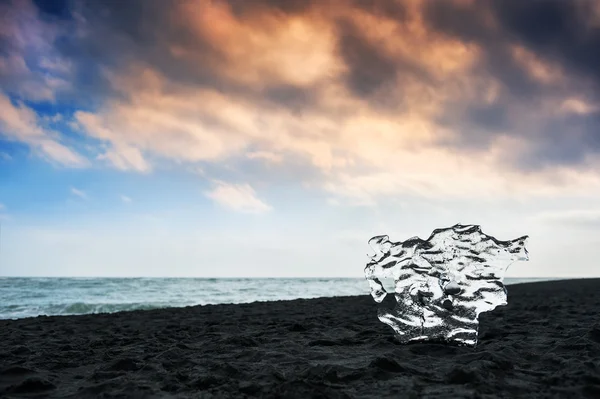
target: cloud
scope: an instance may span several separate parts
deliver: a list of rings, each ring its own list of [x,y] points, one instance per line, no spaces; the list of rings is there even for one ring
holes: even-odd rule
[[[125,195],[121,195],[120,197],[123,203],[124,203],[128,204],[133,202],[133,200],[129,197]]]
[[[575,98],[577,97],[572,97],[564,100],[560,108],[562,112],[583,115],[593,114],[600,110],[600,106],[596,104],[592,104],[583,99]]]
[[[56,24],[39,18],[37,8],[29,1],[10,0],[0,4],[0,13],[3,17],[0,33],[0,84],[5,91],[26,100],[56,102],[57,98],[61,92],[72,90],[70,83],[71,79],[72,66],[70,61],[59,53],[54,45],[55,41],[69,33],[68,25]]]
[[[70,190],[71,194],[72,194],[82,199],[88,199],[88,195],[83,191],[72,187]]]
[[[191,167],[201,162],[205,170],[234,165],[278,165],[270,173],[292,170],[313,187],[324,190],[336,201],[365,205],[376,203],[381,197],[412,195],[432,197],[495,198],[598,190],[599,141],[596,134],[600,118],[595,48],[598,40],[589,1],[521,4],[515,1],[447,2],[399,1],[330,1],[284,2],[194,1],[173,3],[154,0],[132,0],[126,4],[106,2],[79,2],[69,10],[70,19],[42,18],[43,12],[32,5],[13,8],[31,27],[31,46],[23,38],[29,31],[18,24],[7,25],[4,37],[11,50],[4,63],[16,71],[33,48],[45,57],[34,57],[35,71],[26,76],[38,76],[43,68],[56,78],[69,77],[70,87],[44,85],[58,101],[78,92],[82,100],[71,121],[98,152],[98,159],[118,169],[147,173],[166,161]],[[49,157],[68,158],[54,143],[40,147]],[[533,14],[545,22],[533,27],[527,22]]]
[[[12,156],[9,154],[5,152],[0,152],[0,159],[2,159],[4,161],[10,161],[12,160]]]
[[[0,91],[0,134],[11,140],[19,141],[28,145],[33,150],[42,156],[67,167],[83,167],[88,166],[89,162],[82,156],[69,148],[60,142],[61,138],[59,133],[46,128],[42,125],[35,111],[24,104],[20,102],[13,104],[9,97]]]
[[[205,193],[207,197],[223,206],[238,212],[247,213],[265,213],[273,208],[258,198],[253,188],[248,184],[233,184],[220,181],[215,181],[215,186],[212,190]]]
[[[443,121],[458,128],[462,126],[464,134],[455,141],[456,148],[474,143],[479,146],[488,146],[500,135],[520,136],[530,143],[529,150],[520,155],[515,166],[523,170],[543,169],[551,165],[585,166],[590,157],[598,158],[600,143],[596,134],[600,113],[593,105],[599,102],[600,75],[597,68],[599,57],[592,49],[600,45],[600,34],[597,28],[597,3],[592,1],[563,2],[559,0],[526,2],[510,1],[454,2],[427,2],[422,16],[431,28],[462,41],[472,43],[482,50],[480,66],[472,78],[485,77],[487,81],[500,83],[494,97],[495,108],[482,115],[469,112],[476,103],[459,101],[456,106],[448,107]],[[567,116],[559,110],[573,110],[577,117]],[[531,18],[539,22],[531,25]]]
[[[328,79],[331,74],[335,74],[341,66],[337,64],[335,53],[335,37],[332,27],[321,19],[304,17],[290,18],[280,18],[274,12],[248,12],[245,18],[238,18],[226,2],[197,2],[193,3],[182,3],[175,9],[175,13],[179,18],[179,22],[201,41],[210,43],[211,47],[218,50],[218,54],[209,59],[218,74],[223,78],[246,85],[255,86],[286,84],[300,87],[313,85]],[[171,48],[176,57],[196,63],[207,59],[203,47],[182,47],[177,45]],[[208,21],[219,20],[219,27]]]

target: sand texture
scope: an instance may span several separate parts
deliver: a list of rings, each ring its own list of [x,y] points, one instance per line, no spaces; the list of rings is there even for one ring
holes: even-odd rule
[[[370,296],[267,302],[238,305],[216,305],[111,314],[59,317],[44,317],[0,322],[0,397],[54,397],[58,398],[121,397],[241,398],[245,397],[292,398],[356,398],[407,397],[411,398],[574,397],[600,398],[600,279],[521,284],[507,287],[509,305],[482,316],[478,348],[456,347],[434,344],[398,345],[390,328],[377,320],[375,303]]]

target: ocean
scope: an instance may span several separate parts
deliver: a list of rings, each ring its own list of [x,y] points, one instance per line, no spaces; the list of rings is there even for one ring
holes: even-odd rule
[[[47,315],[71,315],[97,313],[108,313],[132,310],[226,303],[245,303],[259,301],[267,301],[369,294],[369,287],[365,278],[38,278],[0,277],[0,319],[14,319]],[[505,278],[506,285],[525,282],[551,280],[547,278]]]

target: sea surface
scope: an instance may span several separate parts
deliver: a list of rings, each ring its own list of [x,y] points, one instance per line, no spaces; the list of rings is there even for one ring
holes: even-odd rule
[[[0,319],[14,319],[47,315],[71,315],[97,313],[108,313],[131,310],[225,303],[244,303],[258,301],[267,301],[369,294],[369,287],[365,278],[38,278],[0,277]],[[505,284],[509,285],[523,282],[553,280],[548,278],[505,278]]]

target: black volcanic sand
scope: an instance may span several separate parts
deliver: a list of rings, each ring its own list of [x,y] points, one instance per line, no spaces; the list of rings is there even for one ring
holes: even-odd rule
[[[535,283],[509,286],[509,304],[481,317],[480,342],[476,349],[432,344],[401,345],[395,342],[392,329],[377,320],[376,305],[370,296],[329,298],[256,303],[240,305],[218,305],[110,314],[61,317],[42,317],[0,322],[0,397],[235,397],[333,398],[362,397],[427,397],[432,398],[485,397],[577,397],[600,398],[600,279]]]

